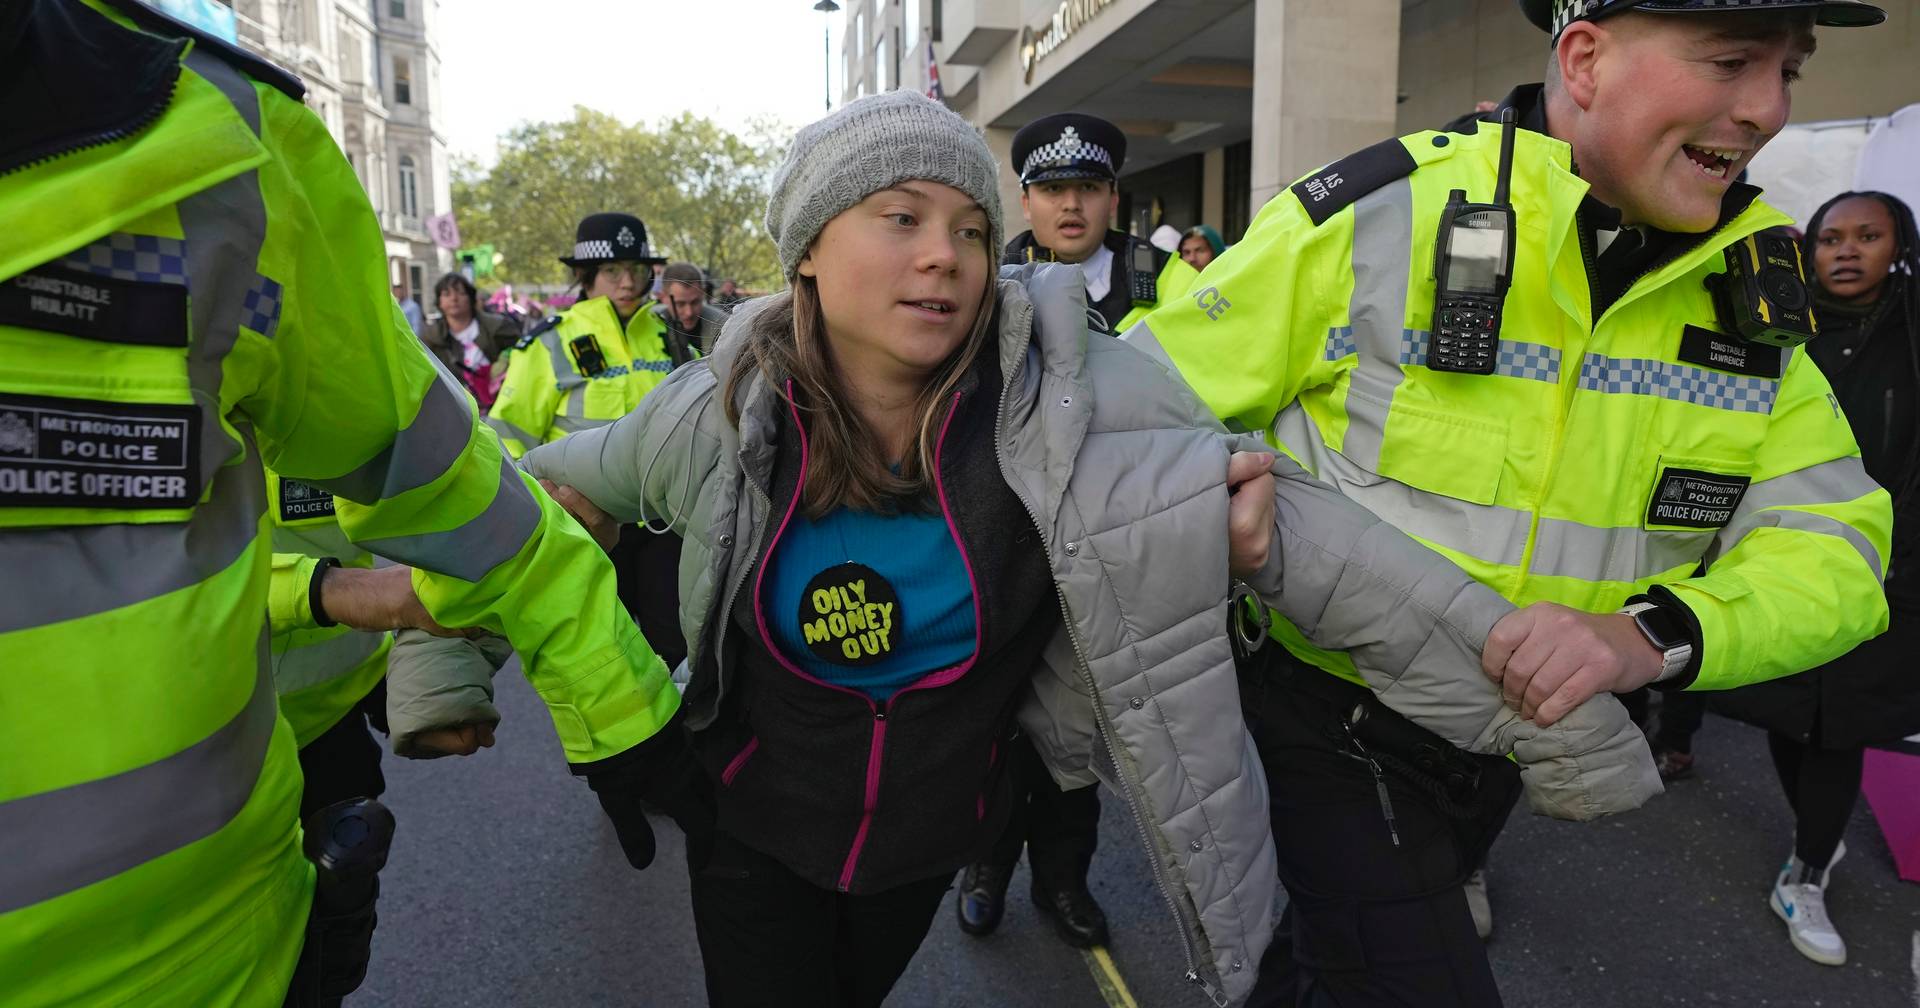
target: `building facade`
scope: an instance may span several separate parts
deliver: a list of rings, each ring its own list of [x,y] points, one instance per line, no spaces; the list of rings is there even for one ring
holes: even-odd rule
[[[438,52],[434,29],[440,0],[232,0],[240,45],[298,73],[308,87],[307,104],[321,117],[351,163],[368,194],[385,233],[390,279],[406,285],[422,305],[430,308],[430,285],[452,266],[452,252],[438,247],[427,233],[426,222],[450,208],[450,173],[445,139],[436,127],[435,108],[441,100]]]
[[[845,0],[843,99],[897,86],[925,89],[928,43],[932,45],[946,102],[982,128],[1005,166],[1014,131],[1035,117],[1068,109],[1096,114],[1115,122],[1129,137],[1118,227],[1145,235],[1158,225],[1211,224],[1236,241],[1258,208],[1292,181],[1326,163],[1387,137],[1439,126],[1522,83],[1541,81],[1548,59],[1547,39],[1522,16],[1514,0]],[[1795,91],[1793,121],[1800,124],[1883,117],[1920,100],[1920,74],[1913,73],[1912,53],[1920,50],[1920,17],[1912,0],[1884,0],[1890,20],[1876,29],[1822,31],[1819,51]],[[1018,181],[1002,172],[1003,199],[1012,218],[1018,205]]]

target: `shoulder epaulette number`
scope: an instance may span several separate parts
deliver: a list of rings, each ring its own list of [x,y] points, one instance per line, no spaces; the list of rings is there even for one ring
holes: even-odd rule
[[[142,28],[169,37],[187,37],[195,40],[195,50],[209,52],[249,76],[273,87],[297,101],[303,100],[307,89],[303,81],[294,73],[196,26],[180,20],[139,0],[107,0],[111,5]]]
[[[1336,213],[1383,186],[1412,174],[1419,165],[1399,139],[1388,139],[1346,157],[1293,185],[1291,189],[1316,226],[1322,225]]]
[[[531,345],[538,340],[540,336],[558,326],[563,319],[563,315],[555,315],[547,318],[525,332],[523,336],[513,345],[512,349],[523,349]]]

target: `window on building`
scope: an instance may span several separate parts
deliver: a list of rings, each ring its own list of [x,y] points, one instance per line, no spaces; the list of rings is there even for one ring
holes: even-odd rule
[[[407,15],[406,0],[390,0],[389,8],[391,17],[399,19],[405,19]]]
[[[904,5],[902,15],[903,19],[905,47],[916,50],[923,41],[922,34],[921,8],[925,0],[907,0]]]
[[[425,304],[425,274],[423,265],[416,263],[409,263],[407,268],[410,292],[417,303]]]
[[[412,83],[411,78],[410,64],[405,58],[397,56],[393,59],[394,77],[394,100],[397,105],[404,105],[411,104]]]
[[[931,0],[929,21],[931,29],[931,40],[935,42],[942,41],[942,0]]]
[[[399,160],[398,175],[398,183],[400,206],[400,211],[403,216],[418,217],[418,202],[417,198],[418,182],[415,162],[410,155],[402,155]]]
[[[863,50],[866,44],[867,37],[866,30],[866,14],[863,3],[862,8],[856,12],[855,29],[853,38],[854,44],[853,49],[857,52]]]
[[[884,91],[898,84],[897,64],[892,60],[888,34],[884,26],[878,33],[873,52],[872,78],[876,92]]]
[[[1235,243],[1243,238],[1250,222],[1251,150],[1250,140],[1226,146],[1224,150],[1223,177],[1223,207],[1222,236],[1227,243]]]

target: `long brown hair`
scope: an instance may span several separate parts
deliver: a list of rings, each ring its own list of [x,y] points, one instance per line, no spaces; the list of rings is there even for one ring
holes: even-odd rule
[[[977,315],[965,342],[934,371],[914,402],[917,449],[902,460],[897,474],[873,447],[878,438],[852,406],[834,363],[814,279],[802,276],[749,321],[746,344],[726,380],[724,392],[727,416],[737,429],[739,421],[738,389],[757,374],[805,415],[808,453],[801,504],[808,518],[817,519],[840,507],[884,513],[931,510],[938,433],[954,391],[981,353],[992,330],[997,284],[994,270],[990,270]],[[789,398],[786,383],[790,380],[794,391]]]

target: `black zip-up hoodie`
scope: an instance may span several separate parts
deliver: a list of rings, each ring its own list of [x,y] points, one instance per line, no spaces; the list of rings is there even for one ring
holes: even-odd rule
[[[761,623],[762,573],[797,503],[801,474],[801,421],[790,409],[781,428],[769,494],[773,521],[726,628],[741,665],[718,720],[694,736],[695,750],[718,786],[719,829],[823,888],[867,894],[953,872],[973,860],[1003,828],[1012,797],[1004,764],[1016,706],[1062,616],[1041,539],[1023,505],[1007,486],[996,455],[995,426],[1001,383],[995,355],[988,354],[964,378],[955,407],[939,438],[937,503],[956,537],[975,593],[978,630],[976,653],[960,666],[935,670],[883,702],[807,677],[775,652]]]

